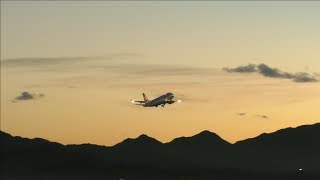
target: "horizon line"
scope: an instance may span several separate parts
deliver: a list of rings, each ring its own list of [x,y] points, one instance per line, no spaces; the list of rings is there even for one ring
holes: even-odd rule
[[[319,124],[320,126],[320,122],[316,122],[318,123],[310,124],[306,124],[293,127],[292,126],[280,129],[277,130],[269,133],[262,133],[254,137],[247,138],[242,140],[239,140],[233,143],[231,143],[227,141],[222,138],[217,134],[208,130],[204,130],[192,136],[183,136],[177,137],[167,142],[162,142],[158,140],[157,139],[147,135],[148,134],[141,134],[135,138],[128,137],[117,143],[113,145],[108,145],[110,146],[99,144],[86,143],[76,144],[66,144],[54,141],[51,141],[51,140],[38,137],[31,138],[18,136],[14,136],[11,134],[2,130],[0,130],[0,133],[8,134],[9,136],[14,137],[18,137],[31,140],[36,139],[40,139],[48,141],[52,143],[57,143],[64,146],[73,145],[91,145],[107,147],[113,147],[123,142],[128,139],[133,140],[135,140],[142,136],[146,136],[151,139],[153,139],[161,143],[162,144],[167,144],[179,138],[191,138],[200,134],[204,132],[209,132],[210,134],[214,134],[218,136],[219,138],[228,143],[231,145],[233,145],[239,142],[256,138],[262,135],[266,135],[278,132],[283,130],[295,128],[298,128],[306,126],[313,126]]]

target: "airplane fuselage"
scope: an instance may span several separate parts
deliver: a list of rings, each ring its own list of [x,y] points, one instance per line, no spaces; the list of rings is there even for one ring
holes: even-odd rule
[[[145,107],[151,107],[160,105],[164,106],[166,104],[171,104],[175,102],[175,101],[172,100],[174,96],[172,93],[168,93],[166,94],[161,96],[150,101],[144,103],[146,104],[142,105]]]

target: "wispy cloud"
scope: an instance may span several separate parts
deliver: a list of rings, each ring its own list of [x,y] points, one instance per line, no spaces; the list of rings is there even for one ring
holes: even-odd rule
[[[143,57],[143,55],[138,53],[114,53],[110,54],[101,56],[88,56],[58,57],[26,57],[7,59],[3,60],[1,63],[6,66],[20,66],[18,67],[25,66],[38,66],[53,65],[57,65],[71,63],[87,61],[96,60],[103,60],[122,59],[142,57]]]
[[[255,116],[261,118],[266,119],[270,118],[266,115],[260,114],[256,114]],[[237,116],[246,116],[247,114],[248,113],[241,112],[240,113],[236,113]]]
[[[253,64],[249,64],[244,66],[239,66],[235,68],[229,68],[227,67],[222,69],[225,70],[227,72],[234,73],[232,72],[239,73],[251,73],[256,72],[262,75],[267,77],[278,78],[292,79],[295,82],[318,82],[318,80],[316,77],[309,74],[305,72],[293,73],[284,72],[276,68],[272,68],[265,64],[261,64],[257,65]]]
[[[237,113],[238,116],[245,116],[247,114],[245,113],[240,112],[242,113]]]
[[[268,119],[269,117],[265,115],[256,115],[256,116],[264,119]]]

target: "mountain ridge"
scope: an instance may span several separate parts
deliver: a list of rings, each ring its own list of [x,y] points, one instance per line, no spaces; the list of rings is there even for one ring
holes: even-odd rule
[[[320,174],[320,156],[318,155],[320,151],[320,142],[317,137],[320,137],[320,123],[315,124],[299,126],[295,128],[286,128],[268,134],[264,133],[254,138],[247,139],[234,144],[231,144],[221,138],[216,134],[206,130],[199,133],[193,136],[177,138],[167,143],[163,143],[146,135],[141,135],[136,138],[128,138],[121,142],[113,146],[104,146],[86,143],[78,145],[71,144],[65,145],[39,138],[28,139],[13,135],[0,131],[0,152],[1,156],[0,167],[0,174],[17,175],[57,174],[62,175],[75,174],[79,175],[84,174],[88,175],[93,174],[123,174],[132,173],[136,174],[155,173],[179,173],[183,174],[190,173],[237,173],[295,173],[300,168],[306,169],[306,172]]]
[[[315,133],[320,132],[320,123],[314,123],[316,124],[308,125],[302,125],[295,128],[291,127],[280,129],[274,132],[270,133],[263,133],[257,136],[252,138],[248,138],[244,140],[237,141],[237,142],[233,144],[237,145],[246,144],[258,143],[258,144],[263,142],[264,144],[269,143],[267,144],[271,145],[273,140],[274,142],[275,140],[280,141],[285,144],[292,144],[298,141],[300,141],[300,143],[306,143],[313,144],[309,142],[311,141],[309,140],[313,140],[313,142],[316,142],[317,137]],[[308,135],[309,139],[307,142],[305,139],[300,139],[299,131],[304,131],[304,133]],[[287,141],[288,140],[284,137],[289,135],[295,137],[295,142]],[[266,138],[268,138],[268,142],[265,141]],[[312,127],[312,129],[309,128]],[[281,142],[276,142],[279,143]]]
[[[208,130],[204,130],[192,136],[183,136],[175,138],[173,140],[164,143],[156,139],[145,134],[142,134],[135,138],[127,138],[120,142],[116,144],[110,146],[104,145],[94,144],[90,143],[72,144],[66,144],[60,143],[37,137],[33,138],[29,138],[18,136],[13,136],[10,134],[6,132],[2,131],[0,131],[0,137],[4,136],[9,137],[13,137],[29,140],[37,139],[60,144],[65,146],[72,145],[91,145],[108,147],[112,147],[117,145],[126,141],[138,141],[142,139],[147,139],[160,142],[158,143],[165,144],[171,143],[174,141],[180,139],[188,139],[193,138],[198,136],[207,135],[213,135],[228,143],[229,144],[237,144],[241,142],[265,136],[270,134],[282,132],[282,131],[294,129],[299,128],[303,128],[311,126],[316,126],[320,127],[320,123],[313,123],[315,124],[299,125],[301,126],[283,128],[269,133],[263,133],[254,137],[248,138],[241,140],[234,142],[236,143],[231,143],[225,140],[215,133]]]

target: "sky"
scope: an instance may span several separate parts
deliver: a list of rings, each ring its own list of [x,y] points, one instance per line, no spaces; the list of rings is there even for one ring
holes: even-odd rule
[[[320,2],[279,1],[265,2],[260,1],[246,2],[197,1],[175,2],[113,2],[103,1],[91,2],[87,1],[69,2],[65,1],[47,2],[37,2],[1,1],[1,129],[11,134],[28,137],[39,137],[67,144],[90,143],[106,145],[113,145],[128,137],[136,137],[144,133],[166,143],[176,137],[194,135],[206,129],[216,133],[229,142],[233,142],[283,128],[320,122],[318,110],[320,106],[320,82],[297,83],[287,79],[265,77],[258,73],[229,73],[222,70],[223,67],[234,67],[251,63],[259,64],[263,63],[286,72],[295,72],[320,73]],[[144,108],[130,104],[131,99],[141,100],[144,91],[150,99],[170,91],[182,99],[183,103],[154,108]],[[35,95],[30,100],[15,100],[24,91]]]

